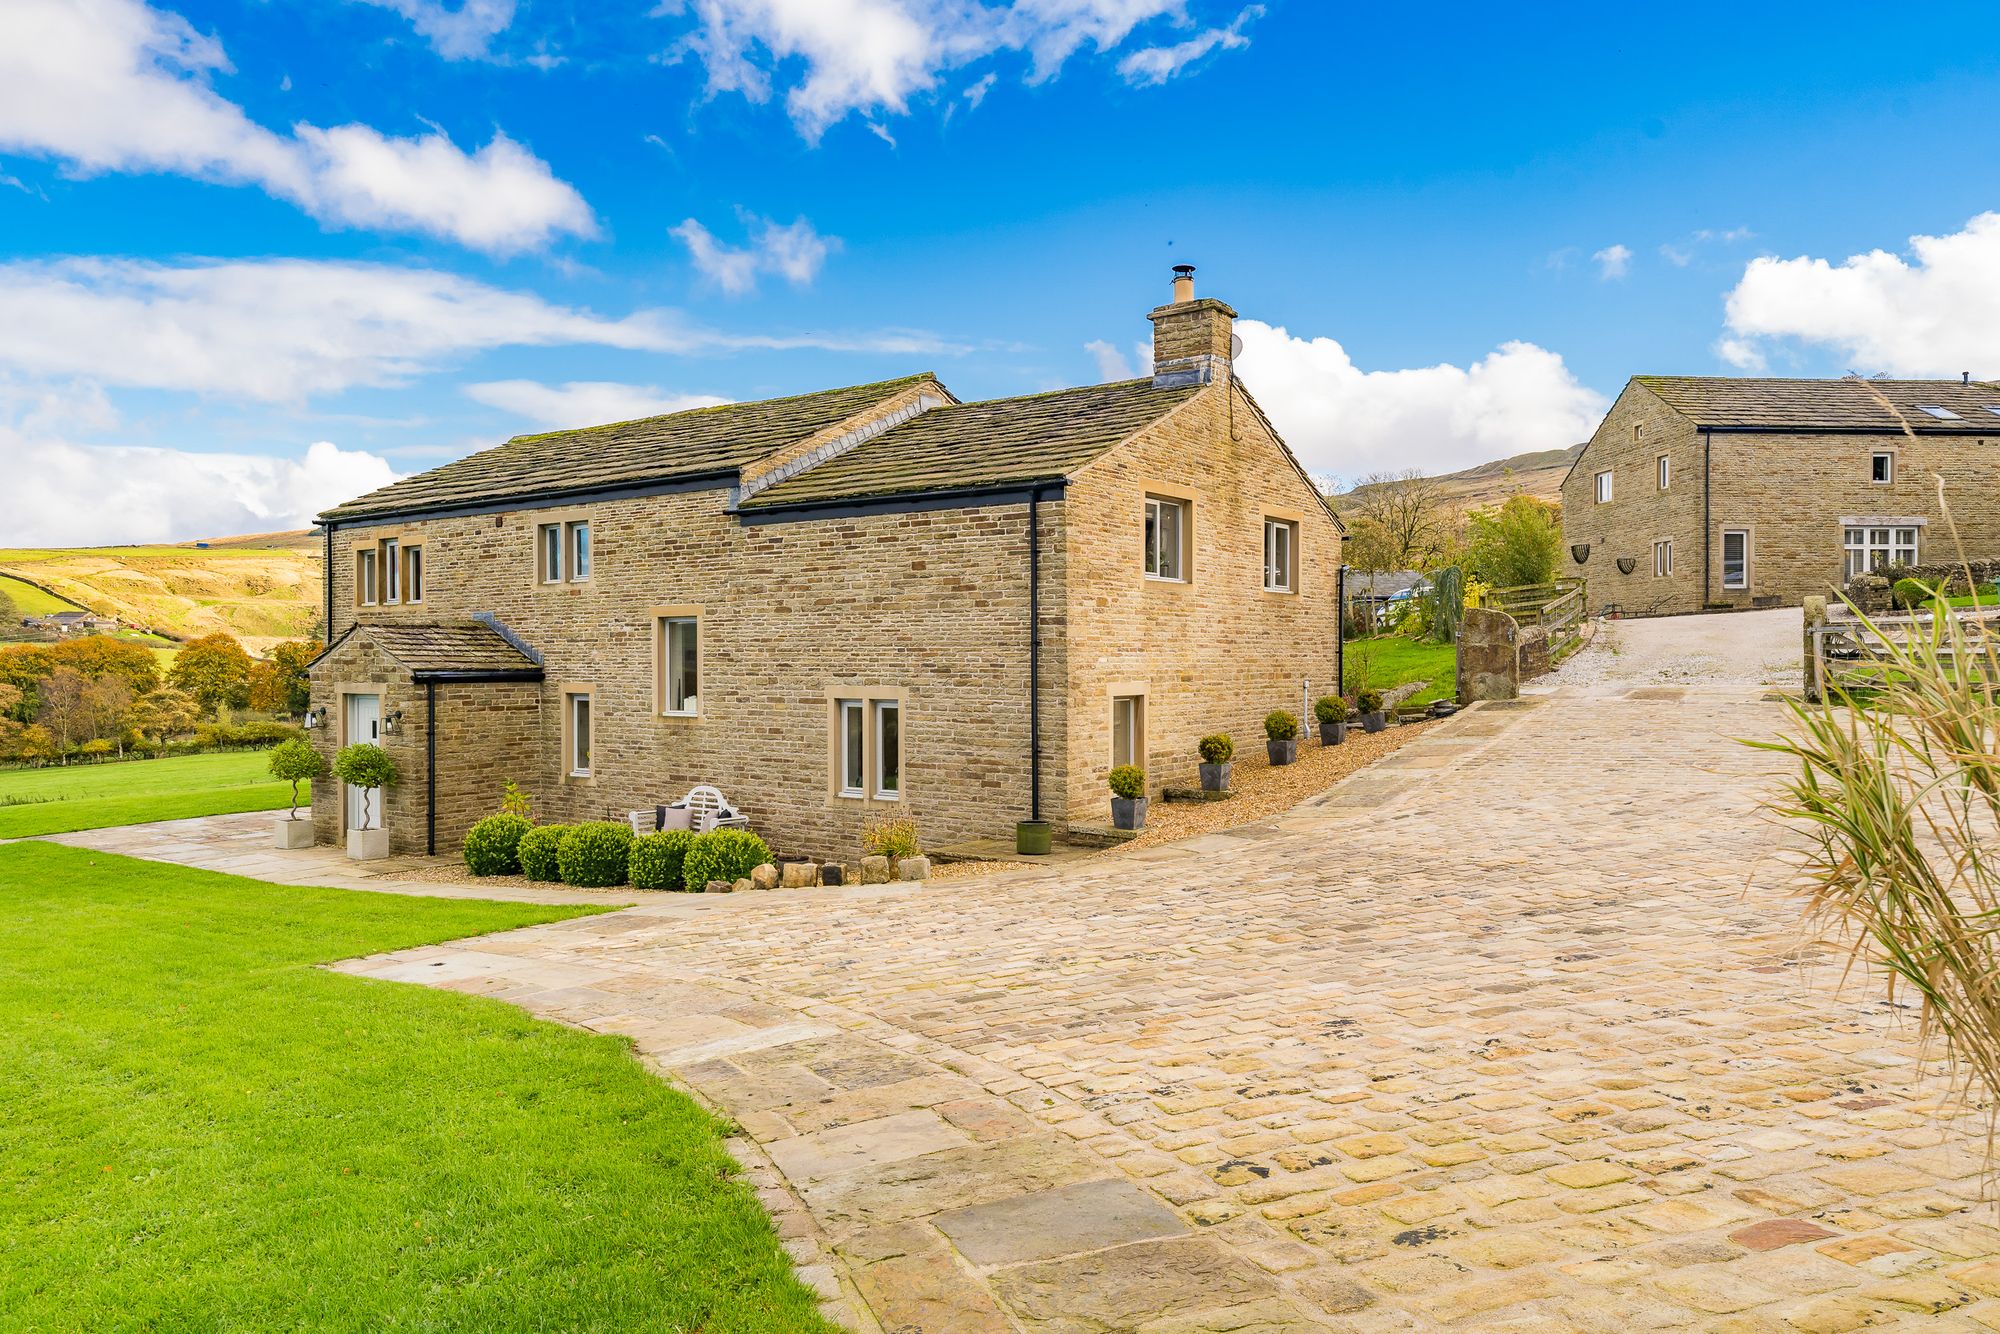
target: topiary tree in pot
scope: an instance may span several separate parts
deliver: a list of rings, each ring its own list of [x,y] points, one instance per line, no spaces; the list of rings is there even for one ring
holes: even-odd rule
[[[1228,791],[1230,781],[1231,764],[1234,748],[1232,739],[1226,734],[1211,734],[1202,738],[1197,746],[1202,761],[1199,766],[1200,784],[1203,791],[1219,793]]]
[[[1148,803],[1145,795],[1146,787],[1144,771],[1139,766],[1127,764],[1111,768],[1108,778],[1108,784],[1113,795],[1111,803],[1114,827],[1123,830],[1136,830],[1143,827]]]
[[[1314,714],[1319,727],[1322,746],[1332,746],[1342,744],[1345,739],[1350,709],[1345,699],[1336,695],[1328,695],[1315,700]]]
[[[371,743],[354,743],[342,749],[333,762],[333,775],[350,786],[361,789],[362,797],[361,827],[347,831],[347,855],[354,860],[370,860],[385,857],[389,854],[389,836],[386,828],[370,827],[374,818],[372,804],[375,792],[397,785],[400,774],[393,760],[382,748]]]
[[[303,739],[291,739],[272,749],[268,762],[269,772],[276,778],[291,784],[291,799],[287,817],[277,822],[275,845],[281,849],[294,849],[312,846],[313,840],[312,820],[299,818],[300,782],[308,783],[323,776],[328,768],[324,755]]]
[[[1387,726],[1383,695],[1379,690],[1365,689],[1358,693],[1356,703],[1364,730],[1369,733],[1377,733],[1383,731]]]
[[[1276,710],[1267,715],[1264,725],[1267,736],[1267,750],[1270,764],[1274,766],[1288,765],[1296,761],[1299,724],[1297,717],[1286,710]]]

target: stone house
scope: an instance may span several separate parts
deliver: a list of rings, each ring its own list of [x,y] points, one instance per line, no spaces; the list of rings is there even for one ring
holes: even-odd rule
[[[1219,730],[1254,748],[1264,717],[1336,682],[1341,525],[1233,371],[1233,310],[1192,293],[1192,269],[1176,275],[1174,301],[1154,310],[1155,370],[1142,379],[985,402],[961,402],[933,374],[519,438],[326,511],[328,648],[310,671],[319,745],[378,739],[398,762],[402,779],[379,804],[397,852],[450,851],[512,779],[531,794],[540,821],[612,818],[715,784],[780,852],[851,857],[871,816],[914,817],[927,847],[1012,834],[1018,820],[1103,826],[1115,762],[1145,766],[1151,787],[1192,780],[1198,738]],[[353,796],[331,781],[315,790],[317,837],[334,841],[360,817]]]
[[[1827,593],[1860,573],[1957,558],[1936,489],[1940,478],[1967,556],[2000,556],[2000,385],[1979,382],[1640,376],[1630,380],[1562,483],[1563,573],[1585,577],[1591,609],[1650,614],[1800,603],[1806,596]]]

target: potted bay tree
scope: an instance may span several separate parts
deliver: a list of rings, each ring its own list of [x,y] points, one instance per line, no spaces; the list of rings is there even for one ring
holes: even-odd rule
[[[1113,795],[1111,803],[1114,827],[1121,830],[1137,830],[1143,828],[1148,804],[1145,794],[1145,772],[1136,765],[1125,764],[1114,767],[1109,773],[1108,782]]]
[[[273,748],[268,761],[268,770],[275,778],[291,783],[291,801],[287,816],[276,823],[276,848],[289,850],[310,847],[315,840],[311,816],[301,819],[298,812],[300,797],[299,784],[322,778],[327,771],[327,763],[319,751],[303,738],[292,738]]]
[[[1314,713],[1319,726],[1322,746],[1334,746],[1344,743],[1349,716],[1349,706],[1344,698],[1336,695],[1320,697],[1314,704]]]
[[[1267,735],[1267,752],[1271,766],[1289,765],[1296,761],[1299,724],[1297,717],[1286,710],[1276,710],[1267,715],[1264,724]]]
[[[386,827],[369,827],[373,819],[372,801],[376,792],[395,785],[399,780],[399,773],[393,759],[380,747],[370,743],[356,743],[344,747],[334,759],[333,774],[343,782],[362,791],[361,827],[347,830],[346,854],[352,860],[373,860],[387,857],[390,851],[389,834]]]
[[[1371,688],[1360,691],[1357,696],[1356,704],[1364,731],[1371,733],[1379,733],[1387,727],[1383,696],[1380,691]]]
[[[1198,767],[1201,790],[1218,794],[1229,790],[1233,741],[1227,734],[1212,734],[1202,738],[1198,746],[1201,762]]]

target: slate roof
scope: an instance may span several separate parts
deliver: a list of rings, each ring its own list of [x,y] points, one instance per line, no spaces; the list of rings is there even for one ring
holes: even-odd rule
[[[1157,420],[1199,392],[1200,386],[1159,388],[1148,378],[1019,397],[933,408],[859,446],[751,496],[740,507],[745,513],[774,507],[994,486],[1063,477]]]
[[[2000,435],[2000,385],[1977,381],[1968,385],[1956,380],[1885,380],[1638,376],[1633,379],[1699,426],[1866,429],[1900,433],[1905,422],[1916,431]],[[1920,410],[1926,406],[1941,407],[1957,415],[1943,420]]]
[[[355,624],[320,655],[321,659],[331,654],[350,634],[364,634],[417,677],[442,673],[485,672],[540,672],[542,667],[510,643],[489,625],[476,621],[437,623],[399,621]]]
[[[543,499],[604,488],[727,472],[819,432],[933,375],[927,372],[886,381],[764,401],[709,407],[626,422],[523,436],[340,504],[322,514],[319,520],[339,522],[398,513],[529,498]]]

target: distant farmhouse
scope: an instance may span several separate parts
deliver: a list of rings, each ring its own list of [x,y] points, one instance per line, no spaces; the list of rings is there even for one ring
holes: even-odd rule
[[[1940,479],[1967,556],[1977,560],[2000,555],[2000,385],[1975,381],[1903,381],[1639,376],[1631,380],[1570,470],[1561,488],[1566,572],[1587,579],[1590,607],[1643,615],[1799,603],[1809,595],[1828,594],[1858,575],[1958,559],[1937,494]]]
[[[84,610],[72,610],[45,615],[22,617],[20,623],[23,628],[55,633],[64,636],[112,633],[119,629],[119,622],[114,618],[103,617]]]
[[[1232,308],[1193,295],[1192,268],[1176,274],[1172,302],[1154,309],[1154,369],[1143,378],[985,402],[962,402],[931,374],[516,439],[326,511],[328,648],[310,672],[321,746],[379,741],[406,777],[372,806],[334,782],[314,785],[319,839],[367,824],[387,828],[394,851],[450,850],[515,780],[543,819],[621,818],[713,783],[781,850],[853,853],[871,818],[915,818],[928,845],[1013,836],[1017,821],[1103,825],[1113,765],[1144,766],[1150,791],[1194,769],[1200,737],[1222,731],[1250,744],[1266,715],[1336,683],[1341,524],[1233,371]]]

